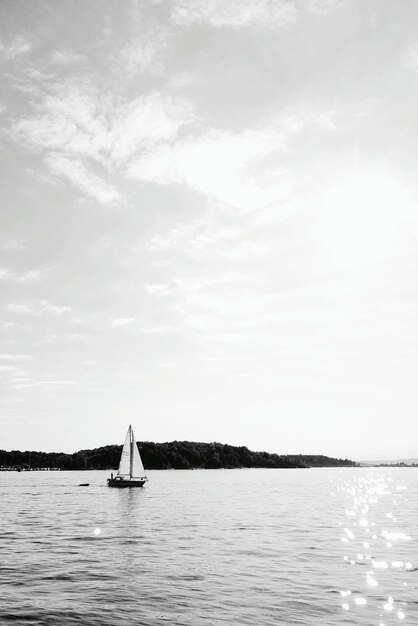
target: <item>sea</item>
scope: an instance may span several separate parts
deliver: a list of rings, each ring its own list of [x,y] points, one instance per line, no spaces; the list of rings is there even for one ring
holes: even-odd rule
[[[0,624],[41,626],[198,625],[294,625],[309,626],[418,624],[418,468],[326,468],[322,469],[245,469],[237,470],[149,471],[149,481],[144,488],[120,489],[106,487],[107,472],[0,472]]]

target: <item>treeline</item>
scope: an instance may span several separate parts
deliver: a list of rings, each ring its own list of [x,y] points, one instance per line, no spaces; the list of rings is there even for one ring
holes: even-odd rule
[[[355,466],[356,462],[346,459],[338,459],[320,455],[280,455],[263,452],[254,452],[243,446],[233,446],[228,444],[187,442],[174,441],[167,443],[141,442],[138,447],[146,469],[204,469],[233,468],[295,468],[349,466]],[[47,468],[64,470],[117,469],[119,463],[122,446],[116,445],[110,445],[98,448],[78,451],[72,454],[62,453],[48,453],[33,451],[0,451],[0,467],[6,468],[39,469]]]

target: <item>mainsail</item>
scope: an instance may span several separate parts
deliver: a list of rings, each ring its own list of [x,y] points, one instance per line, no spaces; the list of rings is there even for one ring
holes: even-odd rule
[[[131,426],[129,426],[125,439],[121,455],[119,467],[118,472],[118,476],[123,476],[125,477],[130,476],[130,467],[131,445]]]
[[[145,471],[138,449],[134,434],[131,428],[132,438],[132,453],[131,460],[132,458],[131,465],[131,476],[136,478],[141,477],[141,478],[145,476]]]
[[[145,477],[145,471],[139,453],[133,431],[131,426],[129,426],[125,439],[122,451],[118,472],[118,476],[125,478],[141,478]]]

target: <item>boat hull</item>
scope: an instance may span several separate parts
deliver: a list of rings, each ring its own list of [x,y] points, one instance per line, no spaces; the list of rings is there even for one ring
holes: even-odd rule
[[[136,487],[142,487],[148,479],[129,479],[125,480],[117,479],[112,479],[110,478],[106,481],[109,487],[125,488]]]

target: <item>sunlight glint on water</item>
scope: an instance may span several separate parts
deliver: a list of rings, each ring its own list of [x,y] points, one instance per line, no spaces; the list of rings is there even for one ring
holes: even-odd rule
[[[416,601],[412,593],[416,589],[415,576],[410,576],[416,569],[410,561],[405,562],[402,558],[411,558],[412,550],[416,551],[416,543],[410,544],[412,538],[409,533],[399,526],[399,520],[413,530],[412,520],[416,509],[412,508],[403,494],[407,489],[406,484],[399,484],[393,488],[393,474],[402,478],[413,486],[415,503],[417,482],[413,468],[403,470],[386,468],[360,471],[351,475],[351,480],[341,477],[336,487],[342,498],[351,502],[344,504],[351,526],[360,532],[357,540],[350,527],[345,528],[344,543],[349,543],[352,554],[342,558],[345,562],[355,566],[363,566],[365,560],[372,568],[367,571],[365,579],[369,589],[367,603],[369,607],[368,617],[357,614],[353,623],[371,623],[374,615],[376,624],[387,626],[401,622],[415,624],[417,619]],[[349,576],[353,586],[363,593],[361,567],[354,576]],[[368,551],[366,555],[355,553],[363,539],[362,532],[366,535],[367,540],[360,545]],[[353,601],[358,606],[364,606],[366,602],[358,596]],[[344,601],[341,607],[345,611],[355,607]],[[396,515],[388,508],[394,507]],[[370,538],[370,527],[374,528]],[[343,598],[347,593],[342,591]]]

